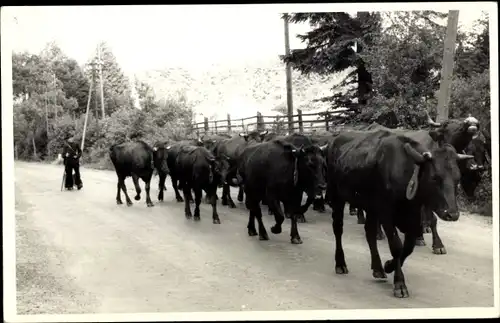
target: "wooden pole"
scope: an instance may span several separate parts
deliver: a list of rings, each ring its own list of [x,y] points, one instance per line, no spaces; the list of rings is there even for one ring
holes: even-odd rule
[[[106,117],[105,116],[104,96],[103,91],[103,80],[102,69],[101,50],[101,45],[99,42],[98,47],[98,66],[99,70],[100,86],[101,107],[102,111],[102,118]]]
[[[453,73],[456,42],[458,23],[459,10],[450,10],[448,14],[448,19],[446,36],[444,46],[443,58],[442,65],[440,87],[437,110],[437,115],[436,122],[442,122],[448,119],[449,115],[449,104],[451,93],[451,86]]]
[[[81,149],[83,152],[84,148],[85,136],[86,132],[88,117],[92,91],[93,81],[91,78],[90,82],[89,91],[89,95],[86,109],[86,113],[85,118],[83,132],[82,136]]]
[[[288,125],[289,133],[293,133],[293,104],[292,85],[291,64],[287,62],[286,67],[286,77],[287,99],[287,103]],[[290,55],[289,34],[289,15],[285,13],[284,18],[284,24],[285,46],[285,55],[288,56]]]
[[[44,99],[45,111],[46,126],[47,138],[47,153],[50,158],[50,151],[49,138],[50,140],[49,133],[49,126],[48,109],[48,99],[45,95]],[[57,111],[56,112],[57,114]]]
[[[297,109],[298,115],[299,131],[299,133],[303,133],[304,130],[303,127],[302,111],[301,109]]]

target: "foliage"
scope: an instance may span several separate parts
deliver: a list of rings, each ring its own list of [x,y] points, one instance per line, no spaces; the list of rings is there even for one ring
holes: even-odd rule
[[[80,67],[75,60],[66,56],[56,43],[49,43],[39,54],[27,53],[13,53],[13,86],[15,101],[13,112],[14,132],[14,142],[17,158],[26,160],[55,159],[62,150],[65,140],[71,136],[78,142],[82,141],[90,82],[96,83],[97,92],[92,91],[91,109],[87,120],[84,147],[83,163],[105,168],[112,167],[108,157],[109,147],[113,144],[137,139],[141,139],[151,144],[160,140],[178,139],[187,136],[192,120],[192,111],[186,99],[158,101],[147,82],[139,82],[135,84],[142,110],[133,108],[131,93],[131,86],[106,43],[101,44],[104,65],[103,78],[106,118],[102,118],[100,111],[99,80],[97,76],[92,74],[88,64],[84,67]]]

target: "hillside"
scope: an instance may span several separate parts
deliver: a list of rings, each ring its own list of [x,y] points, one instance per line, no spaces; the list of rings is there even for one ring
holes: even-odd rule
[[[228,112],[233,119],[254,115],[258,111],[265,115],[275,115],[277,110],[283,110],[286,106],[286,79],[285,66],[277,59],[244,64],[239,66],[221,65],[214,65],[203,70],[189,70],[185,68],[171,67],[147,71],[136,75],[138,79],[146,82],[152,86],[158,98],[169,96],[184,95],[194,107],[196,121],[201,122],[205,116],[210,120],[225,119]],[[297,72],[292,71],[293,87],[294,109],[300,108],[304,111],[319,107],[319,103],[314,105],[308,104],[311,100],[332,94],[332,87],[340,82],[347,72],[326,77],[315,75],[306,77]]]

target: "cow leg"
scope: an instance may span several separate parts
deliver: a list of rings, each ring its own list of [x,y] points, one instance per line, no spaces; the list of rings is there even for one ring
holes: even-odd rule
[[[213,191],[209,191],[210,193],[209,195],[207,191],[207,194],[210,198],[210,203],[212,206],[212,213],[213,223],[215,224],[219,224],[221,223],[217,210],[217,200],[216,189],[211,190]]]
[[[302,241],[299,234],[298,229],[297,220],[301,215],[305,223],[305,218],[303,214],[299,215],[297,214],[300,209],[301,203],[300,199],[296,198],[298,199],[291,200],[293,201],[287,203],[290,208],[291,206],[291,232],[290,230],[291,242],[293,244],[302,244]]]
[[[136,191],[136,196],[133,198],[137,201],[139,201],[141,197],[140,198],[141,190],[139,183],[139,178],[136,174],[132,174],[133,183],[135,187]]]
[[[275,222],[275,226],[274,224],[271,228],[271,232],[274,234],[280,234],[282,231],[282,223],[283,223],[285,219],[285,215],[281,207],[280,202],[279,200],[273,197],[269,197],[271,198],[267,198],[269,210],[274,214]]]
[[[247,225],[248,235],[251,236],[255,236],[258,234],[256,229],[255,226],[255,213],[251,210],[257,206],[251,204],[247,196],[247,200],[245,201],[246,207],[249,211],[249,220]],[[258,204],[257,207],[260,207]]]
[[[199,188],[196,188],[193,190],[195,195],[194,200],[195,204],[194,217],[194,221],[200,221],[200,211],[199,207],[201,203],[203,191]]]
[[[336,247],[335,254],[335,268],[336,274],[348,274],[348,269],[346,263],[343,249],[342,245],[343,223],[343,215],[345,203],[337,201],[332,201],[332,226],[335,238]]]
[[[211,199],[209,195],[207,194],[205,194],[205,203],[207,204],[211,204]],[[215,192],[215,196],[217,200],[217,196]]]
[[[123,203],[121,199],[121,180],[119,177],[117,184],[117,190],[116,201],[118,205],[124,204]]]
[[[171,180],[177,202],[182,202],[184,201],[179,192],[177,184],[177,178],[171,175]],[[183,189],[184,197],[186,197],[185,192]]]
[[[165,188],[165,183],[167,175],[168,174],[162,173],[164,172],[159,172],[159,188],[158,199],[159,201],[163,201],[164,199],[164,195],[163,191]]]
[[[307,196],[306,202],[305,204],[300,206],[300,208],[298,212],[298,218],[299,222],[304,223],[306,222],[305,218],[305,214],[310,206],[314,202],[314,198],[313,198],[308,195]],[[305,193],[302,193],[301,196],[301,201],[302,199],[302,195]],[[288,213],[285,214],[288,215]]]
[[[127,206],[132,206],[133,204],[129,196],[128,197],[127,189],[125,183],[125,179],[123,176],[120,180],[120,185],[123,192],[126,198]]]
[[[378,249],[377,242],[378,230],[380,230],[380,226],[379,222],[376,217],[372,214],[367,213],[366,217],[366,221],[364,226],[365,230],[365,236],[370,250],[371,258],[371,265],[372,273],[373,277],[378,279],[387,277],[382,266],[381,260]]]
[[[145,183],[146,199],[147,208],[148,207],[153,207],[154,205],[152,202],[150,194],[151,181],[152,177],[152,172],[149,174],[145,176],[147,177],[143,178],[142,178]]]
[[[236,208],[236,206],[234,202],[231,197],[230,192],[230,185],[226,183],[224,185],[223,183],[222,201],[222,205],[227,205],[231,208]]]
[[[394,270],[394,285],[393,290],[394,296],[400,298],[404,298],[409,296],[408,290],[406,286],[405,281],[404,275],[402,269],[402,264],[403,248],[402,244],[395,227],[392,223],[384,223],[383,226],[387,236],[388,241],[391,254],[393,259],[386,262],[384,267],[385,273],[392,273]],[[408,247],[406,237],[405,240],[405,249],[409,248]]]
[[[254,209],[255,218],[257,219],[258,224],[259,240],[269,240],[269,236],[268,236],[267,232],[263,223],[262,216],[261,207],[260,209],[259,203],[256,203],[257,208],[256,206]]]
[[[424,246],[426,245],[425,240],[423,235],[424,231],[424,223],[428,221],[426,220],[427,214],[426,216],[427,209],[424,207],[422,207],[420,211],[421,223],[420,221],[419,229],[419,233],[416,240],[416,246]]]
[[[183,187],[183,191],[185,207],[185,216],[188,220],[189,219],[193,216],[192,215],[190,207],[190,202],[189,197],[191,189],[190,188],[187,184],[188,183],[184,183]],[[178,198],[177,200],[180,202]]]
[[[357,223],[360,224],[365,224],[366,222],[363,209],[362,209],[358,207],[357,210]]]
[[[243,202],[244,198],[244,192],[242,187],[240,186],[239,185],[239,190],[238,192],[237,199],[239,202]]]
[[[384,240],[385,236],[384,231],[383,233],[382,227],[380,223],[380,222],[377,221],[377,232],[376,239],[379,240]]]
[[[430,211],[431,219],[430,226],[432,234],[432,245],[433,253],[436,254],[446,254],[447,252],[445,247],[437,231],[437,217],[431,212]]]

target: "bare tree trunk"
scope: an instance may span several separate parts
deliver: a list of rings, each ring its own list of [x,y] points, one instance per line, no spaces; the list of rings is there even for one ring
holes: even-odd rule
[[[35,139],[33,135],[32,140],[33,150],[34,158],[37,159],[37,154],[36,150]]]

